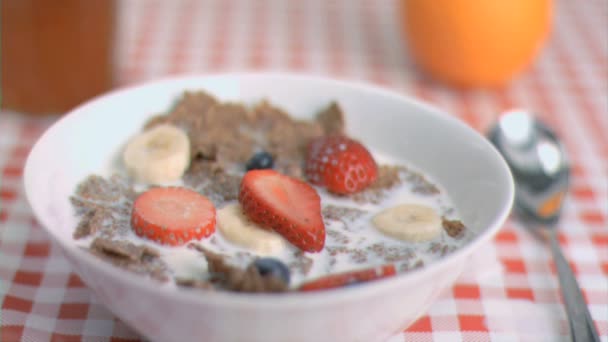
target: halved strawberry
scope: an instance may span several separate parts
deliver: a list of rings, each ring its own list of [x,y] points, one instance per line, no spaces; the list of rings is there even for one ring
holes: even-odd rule
[[[396,274],[396,268],[391,264],[368,269],[328,275],[306,283],[302,284],[299,289],[301,291],[312,291],[328,289],[346,286],[349,285],[392,276]]]
[[[163,244],[175,246],[182,245],[191,240],[207,237],[215,231],[215,207],[207,198],[192,190],[180,187],[157,187],[149,190],[138,196],[133,205],[131,220],[131,225],[137,235]]]
[[[363,145],[356,141],[344,136],[326,136],[314,140],[309,146],[306,160],[305,171],[306,176],[309,181],[314,184],[324,186],[330,191],[339,194],[348,194],[357,192],[363,190],[376,180],[377,176],[377,166],[371,154]]]
[[[248,171],[244,176],[240,185],[239,200],[245,215],[263,228],[274,230],[295,246],[306,252],[317,252],[322,250],[325,240],[325,228],[321,214],[320,197],[310,185],[304,182],[269,169]]]

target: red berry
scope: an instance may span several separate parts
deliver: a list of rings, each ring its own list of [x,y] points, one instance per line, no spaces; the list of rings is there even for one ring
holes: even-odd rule
[[[133,205],[131,220],[132,227],[137,235],[163,244],[175,246],[182,245],[191,240],[207,237],[215,231],[215,207],[207,198],[192,190],[179,187],[158,187],[149,190],[138,196]]]
[[[328,289],[346,286],[349,285],[392,276],[396,274],[395,265],[390,264],[379,267],[330,275],[302,284],[299,289],[301,291],[311,291]]]
[[[325,239],[325,228],[321,214],[320,197],[310,185],[297,179],[279,173],[273,170],[249,170],[244,176],[241,183],[239,195],[239,201],[243,209],[244,214],[252,221],[266,229],[273,230],[281,235],[293,245],[307,252],[317,252],[323,250]]]
[[[339,194],[350,194],[363,190],[375,181],[377,177],[377,166],[370,152],[360,143],[347,137],[341,136],[328,136],[314,140],[310,145],[308,151],[305,168],[305,173],[308,180],[314,184],[324,186],[331,192]]]

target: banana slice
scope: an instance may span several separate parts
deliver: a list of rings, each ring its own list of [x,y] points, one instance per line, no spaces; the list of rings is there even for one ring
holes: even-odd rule
[[[373,217],[372,222],[379,231],[387,235],[400,240],[411,242],[420,242],[432,240],[440,234],[441,230],[441,220],[433,208],[425,205],[415,204],[404,204],[384,210]]]
[[[184,131],[172,125],[166,124],[162,124],[141,133],[130,140],[125,149],[123,155],[123,161],[128,171],[137,181],[154,184],[161,184],[178,180],[183,174],[189,165],[190,161],[190,143],[188,137]]]
[[[226,239],[235,244],[252,250],[256,254],[264,256],[273,255],[279,252],[285,248],[286,244],[285,240],[281,236],[274,232],[262,229],[245,217],[239,204],[231,204],[217,211],[216,215],[218,228],[221,233]]]

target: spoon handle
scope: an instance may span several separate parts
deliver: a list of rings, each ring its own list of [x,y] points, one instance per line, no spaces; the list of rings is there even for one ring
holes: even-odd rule
[[[585,341],[599,341],[599,338],[581,290],[571,269],[560,248],[555,229],[549,229],[550,240],[550,244],[557,270],[561,291],[569,320],[572,337],[574,342]]]

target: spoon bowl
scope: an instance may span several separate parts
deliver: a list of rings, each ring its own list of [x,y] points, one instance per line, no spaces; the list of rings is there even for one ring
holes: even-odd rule
[[[526,221],[552,226],[559,220],[562,204],[569,185],[570,167],[565,148],[554,132],[547,126],[525,111],[515,110],[504,113],[490,134],[490,139],[504,157],[511,169],[516,184],[515,205],[517,210],[525,217]]]

